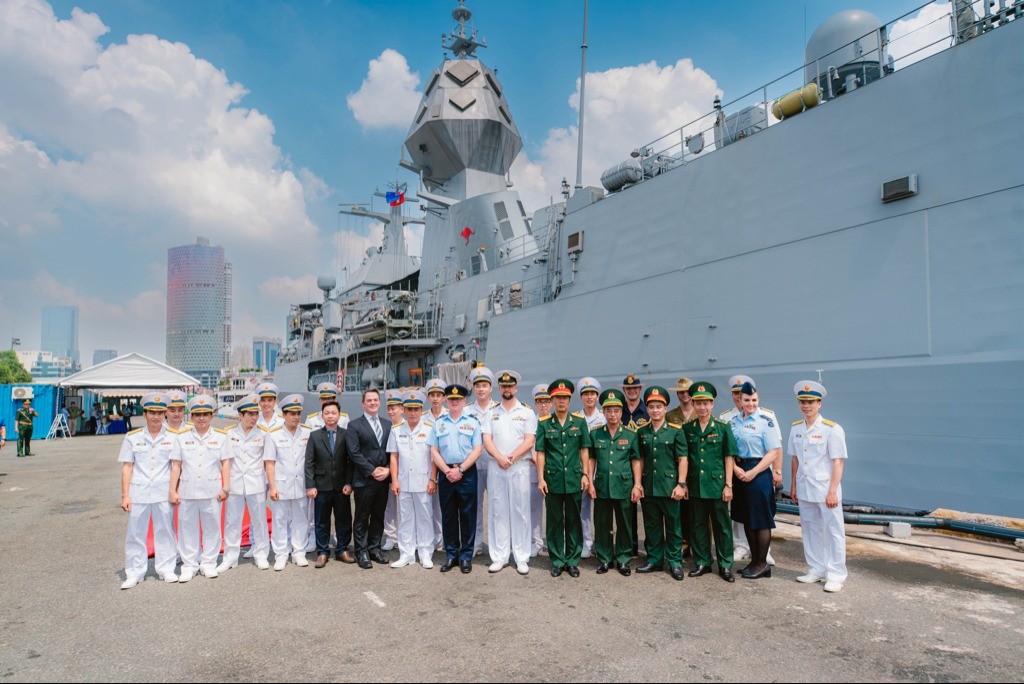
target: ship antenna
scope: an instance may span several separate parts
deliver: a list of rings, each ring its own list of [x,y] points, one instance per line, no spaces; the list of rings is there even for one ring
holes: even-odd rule
[[[472,16],[472,12],[465,6],[465,0],[459,0],[459,5],[452,12],[453,19],[457,22],[457,26],[446,36],[442,36],[442,47],[447,50],[451,50],[454,56],[459,59],[474,58],[476,50],[481,47],[486,47],[486,39],[478,39],[477,29],[467,25]]]
[[[586,62],[587,42],[588,0],[584,0],[583,36],[581,48],[582,56],[581,63],[580,95],[579,112],[577,166],[575,189],[578,190],[582,189],[582,175],[584,132],[585,99]]]

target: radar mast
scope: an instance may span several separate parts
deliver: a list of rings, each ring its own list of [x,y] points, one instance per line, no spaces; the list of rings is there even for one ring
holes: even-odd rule
[[[446,50],[450,50],[457,59],[476,58],[475,52],[479,47],[486,47],[486,39],[478,39],[478,32],[476,28],[467,25],[472,16],[472,12],[465,6],[465,0],[459,0],[459,5],[452,12],[453,19],[457,22],[457,26],[446,36],[442,36],[442,45]]]

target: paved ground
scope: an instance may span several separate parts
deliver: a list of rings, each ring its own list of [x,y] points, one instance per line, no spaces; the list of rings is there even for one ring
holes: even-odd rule
[[[151,576],[134,590],[121,591],[125,515],[119,510],[118,437],[84,437],[67,444],[37,444],[37,457],[17,460],[9,447],[0,457],[0,612],[0,677],[15,681],[110,680],[345,680],[352,681],[421,680],[670,681],[939,680],[1020,681],[1024,635],[1021,561],[985,559],[855,539],[850,546],[851,579],[844,592],[832,596],[793,581],[803,570],[797,527],[782,523],[773,550],[779,564],[772,579],[729,585],[712,575],[677,583],[667,576],[596,576],[594,561],[584,561],[582,578],[549,578],[547,558],[538,558],[525,579],[509,569],[490,577],[481,558],[470,576],[410,568],[365,571],[333,561],[323,570],[290,566],[283,572],[258,571],[250,561],[214,580],[199,577],[185,585],[166,585]],[[946,566],[999,578],[1003,585],[991,583]]]

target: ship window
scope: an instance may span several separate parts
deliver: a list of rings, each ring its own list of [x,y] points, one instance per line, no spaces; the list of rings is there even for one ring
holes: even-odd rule
[[[494,92],[496,96],[500,98],[502,94],[501,88],[498,85],[494,78],[492,78],[491,74],[486,74],[486,78],[487,82],[490,86]]]
[[[424,92],[424,97],[429,96],[432,91],[434,87],[437,83],[440,76],[440,74],[435,73]]]
[[[508,114],[503,107],[499,106],[499,111],[508,124],[510,125],[512,124],[512,120]]]
[[[500,221],[506,220],[509,218],[507,210],[504,202],[497,202],[493,204],[496,217]]]
[[[427,113],[427,108],[423,107],[420,113],[416,119],[416,123],[419,124]]]
[[[515,236],[514,230],[513,230],[511,222],[508,220],[503,220],[499,222],[499,226],[501,233],[503,239],[507,241],[512,240]]]
[[[517,202],[520,213],[521,216],[526,217],[526,214],[524,206],[521,201],[516,200],[518,201]]]
[[[479,254],[471,256],[471,275],[476,276],[480,274],[481,264],[481,256]]]

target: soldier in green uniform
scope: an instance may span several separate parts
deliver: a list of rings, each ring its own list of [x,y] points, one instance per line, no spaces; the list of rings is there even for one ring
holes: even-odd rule
[[[34,418],[38,416],[37,412],[31,408],[31,400],[25,399],[22,406],[16,413],[16,428],[18,436],[17,451],[17,456],[32,456],[31,449],[31,442]]]
[[[684,579],[682,564],[682,533],[679,501],[687,496],[687,466],[686,451],[679,445],[681,425],[669,423],[665,420],[669,398],[666,388],[654,385],[646,388],[644,399],[650,418],[649,423],[637,430],[637,439],[643,464],[643,484],[644,500],[642,508],[646,540],[647,564],[637,569],[637,573],[649,573],[663,570],[666,559],[673,579],[680,581]]]
[[[558,577],[566,570],[571,577],[579,577],[578,565],[582,554],[581,502],[583,493],[591,494],[593,487],[588,475],[590,471],[589,456],[591,440],[585,419],[569,414],[569,404],[575,388],[572,382],[566,379],[557,379],[548,387],[554,406],[554,413],[540,420],[535,447],[538,473],[538,489],[546,497],[547,509],[546,519],[549,555],[552,563],[551,576]]]
[[[596,573],[603,574],[616,567],[623,576],[629,576],[632,541],[630,503],[639,501],[643,494],[642,479],[642,466],[635,433],[621,425],[625,396],[620,390],[608,389],[601,394],[600,401],[607,424],[591,430],[594,476],[594,551],[600,563]],[[613,520],[615,528],[614,545],[613,549]]]
[[[736,581],[731,570],[733,563],[733,547],[732,528],[728,505],[732,498],[733,463],[738,451],[734,435],[728,423],[713,417],[712,412],[717,391],[709,382],[694,382],[689,391],[697,416],[685,424],[679,434],[679,450],[686,449],[690,461],[688,481],[691,520],[690,541],[696,567],[688,574],[693,578],[709,573],[712,565],[708,525],[710,520],[713,531],[720,576],[729,583]]]

